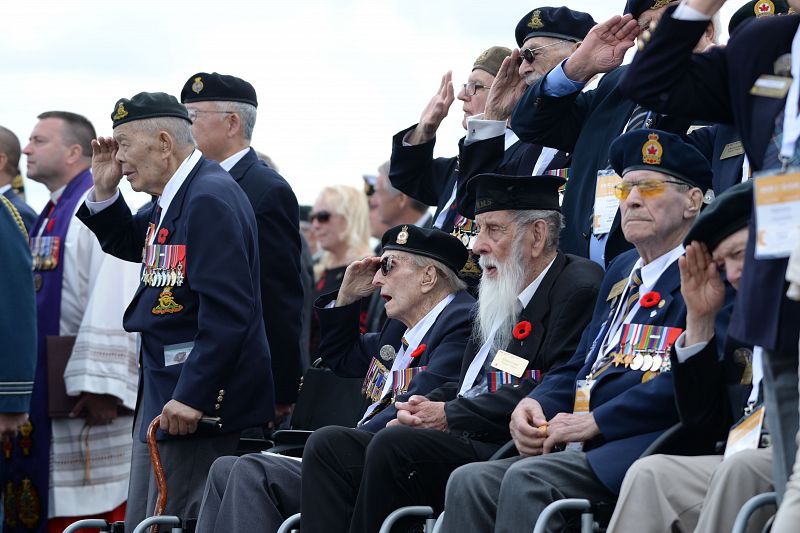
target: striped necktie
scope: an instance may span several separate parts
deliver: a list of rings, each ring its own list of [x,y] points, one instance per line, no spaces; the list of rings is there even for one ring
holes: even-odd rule
[[[644,128],[648,128],[652,126],[652,120],[648,120],[649,110],[637,104],[632,114],[623,131],[624,132],[632,131],[636,129]]]
[[[633,306],[639,299],[639,289],[642,283],[641,276],[641,268],[638,268],[633,271],[631,284],[629,288],[628,295],[624,304],[624,310],[620,318],[623,323],[630,312]]]

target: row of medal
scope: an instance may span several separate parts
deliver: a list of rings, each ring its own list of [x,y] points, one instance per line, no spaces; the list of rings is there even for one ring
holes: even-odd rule
[[[671,362],[669,354],[672,346],[682,332],[682,328],[663,326],[657,326],[641,324],[626,324],[621,337],[620,351],[612,354],[614,366],[622,365],[632,370],[646,372],[667,372],[671,370]]]
[[[60,248],[60,236],[38,236],[30,238],[30,244],[34,271],[54,270],[57,267]]]
[[[166,245],[154,244],[145,246],[143,254],[143,261],[144,267],[142,275],[142,281],[145,285],[155,287],[169,287],[180,286],[184,283],[186,272],[186,245]]]

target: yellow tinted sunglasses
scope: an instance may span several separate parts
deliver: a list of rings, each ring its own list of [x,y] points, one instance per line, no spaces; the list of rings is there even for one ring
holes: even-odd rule
[[[653,178],[641,180],[637,182],[621,182],[615,185],[615,195],[618,200],[623,201],[627,199],[634,186],[637,187],[640,195],[644,198],[651,198],[661,195],[665,190],[665,184],[669,183],[684,186],[689,185],[681,181],[663,180]]]

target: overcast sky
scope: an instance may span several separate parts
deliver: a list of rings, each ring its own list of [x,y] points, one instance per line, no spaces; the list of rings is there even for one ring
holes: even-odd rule
[[[186,78],[199,71],[233,74],[251,82],[257,90],[260,108],[252,145],[272,157],[302,203],[311,203],[323,185],[343,183],[360,186],[362,174],[371,173],[390,156],[392,134],[415,123],[446,71],[452,68],[454,85],[463,83],[476,56],[492,45],[515,46],[514,28],[521,17],[539,5],[520,1],[433,0],[223,1],[198,0],[80,1],[75,0],[13,1],[4,2],[0,57],[4,72],[0,124],[14,130],[24,145],[41,111],[57,109],[82,113],[94,123],[99,135],[111,135],[111,111],[116,100],[143,91],[164,91],[178,96]],[[436,155],[452,156],[461,135],[461,103],[456,100],[437,137]],[[565,3],[573,9],[589,12],[599,22],[623,11],[624,1],[572,0]],[[27,180],[28,201],[38,212],[49,198],[45,187]],[[744,2],[732,1],[722,9],[724,27],[731,13]],[[140,204],[145,195],[127,195]]]

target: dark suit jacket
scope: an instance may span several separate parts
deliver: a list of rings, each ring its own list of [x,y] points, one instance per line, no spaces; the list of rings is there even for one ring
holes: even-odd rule
[[[613,492],[618,493],[624,476],[629,467],[656,438],[679,420],[675,404],[672,373],[665,372],[642,384],[643,372],[628,369],[623,365],[613,366],[599,375],[591,392],[590,409],[601,432],[600,436],[585,443],[584,449],[589,464],[600,481]],[[572,413],[577,379],[584,379],[590,372],[600,349],[600,341],[609,327],[608,320],[614,300],[608,301],[607,296],[615,283],[628,277],[638,256],[634,249],[617,257],[609,267],[599,293],[591,323],[584,333],[579,346],[570,362],[549,373],[529,395],[540,403],[548,420],[560,412]],[[686,309],[680,290],[680,276],[676,260],[662,275],[654,287],[666,305],[654,309],[640,308],[631,323],[685,328]],[[654,310],[655,316],[649,317]]]
[[[35,224],[38,217],[35,211],[12,189],[9,189],[2,194],[12,203],[19,213],[29,233]]]
[[[553,147],[572,154],[570,177],[564,196],[562,207],[566,226],[561,233],[560,244],[562,250],[585,257],[589,256],[589,240],[592,233],[592,222],[597,172],[609,167],[608,153],[611,142],[621,134],[635,107],[635,103],[622,94],[619,85],[627,67],[622,66],[604,76],[595,90],[584,92],[579,91],[563,97],[552,97],[545,95],[542,89],[543,79],[529,88],[517,104],[512,115],[511,127],[521,140]],[[618,254],[632,248],[621,233],[619,215],[609,233],[605,251],[606,265]],[[653,128],[685,134],[689,124],[688,119],[657,116]]]
[[[380,333],[359,334],[359,302],[338,308],[324,309],[325,305],[336,298],[337,293],[319,297],[316,303],[321,325],[320,353],[325,363],[338,375],[344,377],[364,377],[373,358],[378,356],[381,347],[388,344],[399,352],[403,335],[408,328],[398,320],[388,319]],[[412,395],[424,395],[443,384],[457,379],[465,347],[471,331],[471,310],[476,300],[468,293],[463,291],[456,294],[452,302],[443,310],[421,341],[426,347],[422,355],[412,360],[411,366],[427,366],[426,370],[418,373],[412,380],[406,393],[398,395],[397,401],[404,401]],[[396,409],[392,403],[360,428],[372,432],[381,429],[396,416]]]
[[[299,340],[301,333],[303,302],[303,288],[300,271],[300,235],[298,225],[299,212],[296,197],[286,180],[257,157],[253,148],[231,169],[230,173],[247,195],[255,213],[258,232],[263,318],[270,347],[276,402],[280,404],[291,404],[296,400],[302,368]]]
[[[542,150],[542,146],[518,142],[505,150],[504,135],[478,142],[465,146],[463,137],[459,143],[459,157],[447,158],[433,158],[435,139],[423,144],[412,146],[403,146],[403,139],[416,125],[395,134],[393,141],[389,177],[393,187],[427,205],[438,206],[433,218],[434,222],[449,199],[457,182],[461,187],[474,175],[487,172],[495,172],[512,175],[530,175]],[[568,164],[568,155],[560,153],[555,156],[548,169],[565,168]],[[448,233],[452,232],[453,228],[451,224],[440,229]],[[451,208],[457,209],[455,202]]]
[[[506,350],[529,361],[528,369],[535,369],[546,373],[567,361],[577,348],[580,337],[589,320],[603,275],[602,269],[594,263],[585,259],[559,252],[554,262],[526,308],[522,312],[518,320],[529,320],[532,325],[532,332],[523,342],[513,339]],[[430,400],[448,402],[445,406],[449,429],[452,433],[485,443],[503,443],[510,439],[508,428],[511,413],[516,405],[536,384],[530,379],[523,380],[519,387],[508,385],[502,387],[494,393],[488,393],[472,398],[456,397],[468,367],[481,347],[471,340],[464,354],[459,381],[440,388],[427,395]]]
[[[660,112],[679,113],[705,120],[736,125],[754,173],[763,168],[766,149],[774,131],[776,118],[783,112],[785,99],[751,95],[750,90],[760,75],[774,75],[774,62],[778,57],[791,51],[791,43],[800,22],[800,16],[794,15],[747,20],[737,28],[725,48],[715,47],[701,54],[693,54],[692,50],[708,21],[682,21],[671,18],[674,8],[668,8],[649,42],[635,57],[622,89],[632,98]],[[746,259],[731,325],[731,334],[742,341],[795,357],[797,353],[797,339],[800,332],[800,303],[785,298],[786,284],[784,280],[787,259],[758,260],[754,259],[755,229],[752,219]]]
[[[146,423],[153,419],[170,399],[175,399],[209,415],[222,417],[224,431],[235,431],[269,422],[275,417],[270,356],[261,311],[257,228],[253,211],[244,193],[217,163],[201,158],[184,182],[165,213],[161,227],[168,230],[167,245],[186,245],[186,267],[184,284],[173,288],[174,300],[184,308],[175,314],[156,315],[151,311],[157,304],[161,288],[140,285],[124,316],[123,325],[128,332],[141,332],[141,372],[138,407]],[[139,263],[152,210],[132,215],[121,194],[114,204],[92,216],[84,203],[77,215],[96,235],[105,252],[125,260]],[[194,346],[185,363],[165,366],[165,346],[193,341]],[[144,442],[147,426],[145,422],[139,437]]]
[[[742,142],[738,132],[734,126],[727,124],[716,124],[694,130],[687,138],[688,142],[695,146],[710,162],[712,170],[712,188],[717,196],[732,186],[741,182],[744,153],[728,157],[724,152],[727,146]]]

